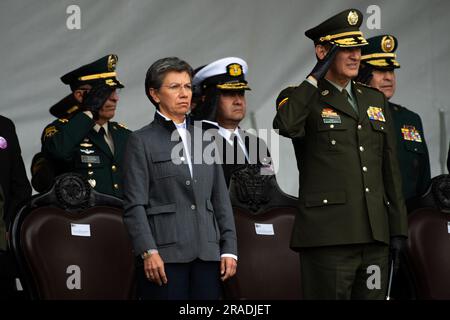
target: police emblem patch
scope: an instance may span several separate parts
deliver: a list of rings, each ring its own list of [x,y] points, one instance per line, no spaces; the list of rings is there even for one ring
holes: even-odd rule
[[[45,138],[47,138],[52,137],[57,131],[58,133],[58,131],[55,126],[51,126],[45,129]]]
[[[350,11],[347,17],[348,23],[353,26],[357,24],[359,19],[358,16],[357,12],[356,12],[352,10],[353,11]]]
[[[374,120],[384,122],[386,122],[382,109],[382,108],[370,106],[367,110],[367,113],[370,120]]]
[[[114,54],[110,55],[109,55],[108,59],[107,64],[108,71],[113,71],[115,70],[118,59],[118,56]]]
[[[321,115],[324,123],[327,124],[339,124],[341,123],[341,119],[337,112],[334,110],[330,108],[324,108],[322,111]]]
[[[422,142],[422,139],[420,134],[418,130],[413,126],[404,125],[402,129],[401,127],[402,136],[403,134],[403,139],[409,141]]]
[[[395,46],[395,41],[393,37],[391,36],[384,36],[382,39],[381,43],[381,47],[384,52],[388,53],[393,51]]]

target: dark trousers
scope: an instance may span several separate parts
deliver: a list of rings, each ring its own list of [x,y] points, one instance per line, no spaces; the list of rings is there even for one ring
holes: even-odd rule
[[[0,250],[0,300],[20,300],[25,299],[24,293],[16,291],[16,285],[15,278],[18,277],[17,268],[13,259],[12,253],[9,251]]]
[[[375,243],[365,244],[320,247],[301,249],[300,254],[301,276],[304,299],[324,300],[347,300],[351,299],[360,300],[381,300],[385,298],[387,289],[389,249],[388,245]]]
[[[221,294],[220,275],[220,262],[203,261],[198,259],[188,263],[167,263],[164,265],[166,275],[168,280],[167,284],[160,286],[154,282],[150,282],[145,276],[142,260],[138,261],[136,267],[138,294],[139,298],[145,300],[218,300]]]

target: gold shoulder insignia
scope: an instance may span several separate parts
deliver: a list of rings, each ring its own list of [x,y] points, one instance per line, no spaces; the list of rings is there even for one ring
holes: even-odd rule
[[[279,109],[290,99],[287,97],[285,98],[278,104],[277,108]]]
[[[119,123],[117,123],[118,125],[119,126],[125,129],[129,129],[123,124]]]
[[[58,120],[63,123],[67,123],[68,121],[68,119],[62,118],[58,119]]]
[[[52,137],[55,133],[59,132],[58,131],[55,126],[50,126],[45,129],[45,132],[44,137],[47,138]]]

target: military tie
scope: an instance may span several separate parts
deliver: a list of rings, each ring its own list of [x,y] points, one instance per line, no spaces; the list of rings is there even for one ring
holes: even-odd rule
[[[352,107],[356,113],[357,114],[359,114],[358,108],[355,101],[354,101],[352,97],[346,89],[345,87],[341,92],[346,98],[349,103]]]
[[[247,163],[247,160],[244,152],[239,144],[239,140],[238,136],[234,133],[230,136],[230,140],[233,142],[234,160],[234,164],[243,164]]]
[[[113,154],[114,154],[114,147],[112,142],[110,138],[106,135],[106,131],[105,131],[104,127],[100,127],[98,133],[105,141]]]
[[[102,138],[103,137],[106,135],[106,131],[105,131],[104,127],[100,127],[99,131],[98,132],[99,136],[100,134]]]

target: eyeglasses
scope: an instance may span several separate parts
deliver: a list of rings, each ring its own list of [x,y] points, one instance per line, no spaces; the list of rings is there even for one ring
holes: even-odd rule
[[[182,89],[184,89],[187,91],[193,92],[192,91],[192,84],[184,84],[184,85],[176,83],[171,83],[173,84],[165,85],[161,85],[161,87],[165,87],[169,89],[170,91],[177,92],[181,92]]]

